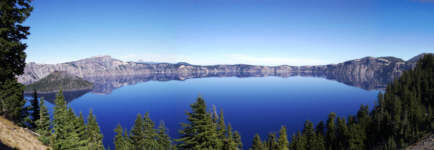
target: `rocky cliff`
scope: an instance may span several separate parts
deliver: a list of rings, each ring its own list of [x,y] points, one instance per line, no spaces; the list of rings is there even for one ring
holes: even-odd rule
[[[284,76],[291,73],[314,72],[332,74],[347,74],[369,76],[376,76],[378,75],[392,77],[399,76],[404,71],[415,66],[415,61],[405,61],[401,59],[392,57],[367,57],[359,59],[347,61],[342,63],[318,66],[288,66],[284,65],[280,66],[257,66],[241,64],[233,65],[223,65],[205,66],[191,65],[187,63],[170,64],[166,63],[150,64],[137,62],[124,62],[105,55],[103,56],[97,56],[86,59],[58,64],[45,64],[27,63],[24,74],[18,77],[18,82],[26,84],[35,82],[47,76],[54,71],[66,71],[76,76],[83,78],[119,76],[142,75],[147,75],[152,76],[160,74],[175,74],[180,80],[195,77],[218,76],[227,76],[227,74],[239,74],[245,76],[260,76],[277,75]],[[424,55],[422,54],[409,60],[415,60]]]

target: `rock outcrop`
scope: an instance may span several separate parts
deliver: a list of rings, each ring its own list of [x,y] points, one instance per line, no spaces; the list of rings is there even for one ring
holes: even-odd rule
[[[255,76],[274,75],[279,74],[283,75],[292,73],[313,72],[332,74],[350,74],[354,75],[359,74],[366,76],[375,76],[379,75],[384,76],[393,77],[401,75],[403,71],[415,66],[415,61],[404,61],[402,59],[391,57],[367,57],[359,59],[347,61],[342,63],[317,66],[289,66],[285,65],[279,66],[257,66],[241,64],[233,65],[225,65],[203,66],[193,65],[186,63],[182,63],[172,64],[166,63],[150,64],[137,62],[124,62],[105,55],[103,56],[97,56],[86,59],[58,64],[37,64],[32,62],[27,64],[23,75],[18,77],[18,82],[26,84],[35,82],[47,76],[54,71],[66,71],[74,75],[82,78],[101,77],[119,76],[140,75],[146,74],[150,76],[161,74],[176,74],[180,79],[185,78],[189,78],[189,76],[201,77],[212,76],[216,76],[234,73],[249,76]],[[419,59],[423,54],[417,56]],[[413,58],[411,60],[415,60],[418,58]]]

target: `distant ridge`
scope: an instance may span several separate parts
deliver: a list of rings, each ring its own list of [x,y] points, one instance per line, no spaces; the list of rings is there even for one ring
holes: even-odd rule
[[[81,78],[86,77],[104,77],[130,75],[151,74],[175,74],[181,78],[191,76],[215,76],[215,75],[227,72],[251,73],[275,74],[293,72],[313,72],[339,74],[361,74],[371,76],[379,76],[377,75],[392,77],[400,76],[404,70],[407,70],[415,66],[415,62],[425,54],[420,54],[407,61],[394,57],[366,57],[358,59],[346,61],[342,63],[336,64],[309,66],[291,66],[285,65],[269,67],[271,66],[263,66],[239,64],[233,65],[216,65],[208,66],[192,65],[186,62],[180,62],[175,64],[165,63],[147,63],[142,60],[139,62],[124,62],[107,55],[102,55],[80,60],[58,64],[47,64],[27,63],[24,74],[18,77],[18,82],[26,84],[35,82],[45,77],[56,70],[64,70],[71,74],[72,74]]]

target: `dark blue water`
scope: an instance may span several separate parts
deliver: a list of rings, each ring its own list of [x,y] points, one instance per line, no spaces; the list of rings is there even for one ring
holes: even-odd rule
[[[72,101],[70,105],[77,114],[81,111],[86,118],[91,108],[96,116],[101,130],[104,135],[104,145],[114,148],[113,139],[115,134],[114,129],[118,123],[129,131],[133,125],[138,113],[144,114],[148,111],[152,120],[158,125],[160,120],[164,120],[172,140],[179,137],[177,130],[182,128],[178,122],[186,122],[185,110],[191,111],[189,105],[195,101],[199,93],[203,95],[210,110],[214,104],[219,111],[223,108],[226,123],[231,123],[233,129],[238,131],[242,135],[243,149],[248,149],[251,145],[254,134],[258,133],[262,140],[266,139],[269,132],[278,131],[283,124],[288,128],[288,140],[298,130],[302,130],[305,121],[310,119],[315,125],[321,120],[326,121],[329,113],[333,112],[346,117],[350,114],[356,114],[361,103],[369,105],[371,110],[379,90],[369,91],[322,78],[306,77],[299,76],[286,78],[276,77],[262,77],[240,78],[233,77],[217,78],[199,78],[180,81],[175,80],[163,82],[156,81],[144,82],[133,85],[127,85],[117,89],[108,95],[101,95],[88,93]],[[52,113],[52,104],[47,103]]]

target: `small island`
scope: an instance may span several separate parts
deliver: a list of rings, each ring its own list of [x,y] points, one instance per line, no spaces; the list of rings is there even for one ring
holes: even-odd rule
[[[34,83],[26,85],[26,87],[24,91],[26,93],[32,92],[35,88],[39,93],[43,93],[58,92],[61,87],[64,91],[82,90],[85,89],[92,89],[94,88],[94,84],[90,82],[65,71],[55,71],[50,74],[44,78]]]

